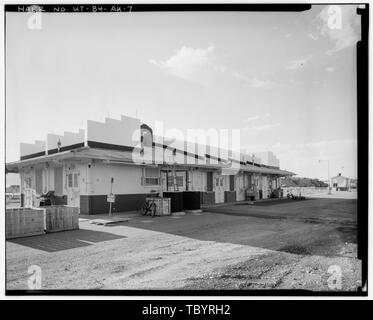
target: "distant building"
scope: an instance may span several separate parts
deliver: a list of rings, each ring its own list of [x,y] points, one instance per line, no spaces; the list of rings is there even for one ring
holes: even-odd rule
[[[340,172],[337,176],[331,178],[332,188],[336,190],[337,191],[349,191],[352,189],[356,189],[357,187],[357,180],[342,176]]]

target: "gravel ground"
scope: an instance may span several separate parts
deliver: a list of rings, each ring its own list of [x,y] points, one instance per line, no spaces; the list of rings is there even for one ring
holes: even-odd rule
[[[355,291],[361,284],[361,263],[356,257],[356,200],[318,199],[290,203],[276,204],[269,206],[234,206],[214,209],[215,213],[209,212],[190,214],[183,216],[149,218],[133,217],[127,222],[112,226],[98,226],[86,221],[80,223],[80,230],[62,232],[7,241],[6,252],[7,262],[7,289],[27,289],[28,266],[39,265],[42,271],[42,289],[276,289],[335,290],[328,287],[329,267],[337,264],[342,273],[342,290]]]

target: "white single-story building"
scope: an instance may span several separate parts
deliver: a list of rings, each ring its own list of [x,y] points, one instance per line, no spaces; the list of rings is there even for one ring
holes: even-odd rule
[[[332,188],[337,191],[349,191],[352,189],[356,189],[357,187],[357,181],[353,179],[346,177],[342,176],[340,172],[337,176],[331,178]]]
[[[60,136],[48,133],[46,141],[37,141],[33,144],[21,144],[21,156],[19,161],[5,164],[7,172],[20,173],[22,205],[31,205],[37,196],[54,190],[55,204],[66,204],[80,207],[80,213],[85,214],[107,213],[109,209],[107,194],[115,193],[115,201],[112,208],[113,212],[131,211],[140,209],[148,194],[156,190],[159,194],[184,193],[193,192],[197,194],[200,203],[204,205],[245,200],[249,197],[257,199],[270,197],[273,190],[280,188],[279,177],[294,174],[273,166],[251,161],[251,156],[241,154],[239,160],[231,158],[225,159],[207,152],[190,152],[190,148],[172,147],[166,142],[160,143],[156,140],[150,127],[141,123],[139,119],[122,116],[120,120],[107,118],[104,123],[87,120],[87,130],[81,130],[77,133],[65,133]]]

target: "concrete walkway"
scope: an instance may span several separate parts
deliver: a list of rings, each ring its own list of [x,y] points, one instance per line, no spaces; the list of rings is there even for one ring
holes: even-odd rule
[[[357,192],[355,191],[332,191],[331,195],[326,192],[324,193],[311,194],[307,196],[306,194],[306,197],[311,198],[317,198],[336,199],[357,199]]]

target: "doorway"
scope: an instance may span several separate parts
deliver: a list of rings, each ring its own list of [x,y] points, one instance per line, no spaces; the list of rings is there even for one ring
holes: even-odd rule
[[[216,173],[214,181],[215,195],[215,203],[224,203],[224,192],[225,190],[224,185],[224,181],[225,177],[221,175],[217,174]]]
[[[80,181],[80,176],[79,172],[75,171],[71,171],[66,175],[67,197],[67,201],[68,205],[78,207],[80,207],[80,184],[79,179]]]

